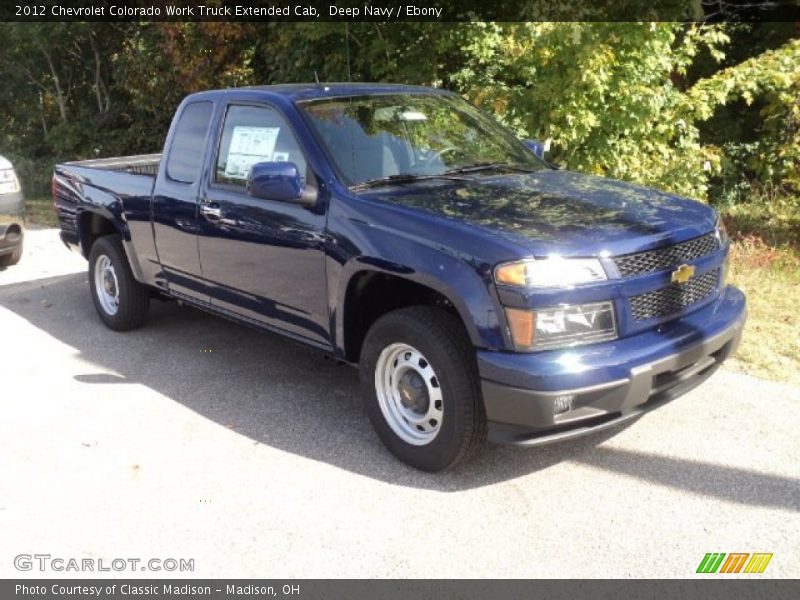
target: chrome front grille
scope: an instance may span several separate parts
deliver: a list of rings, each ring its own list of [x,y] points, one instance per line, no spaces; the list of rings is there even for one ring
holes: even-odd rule
[[[695,277],[682,284],[672,284],[659,289],[634,296],[629,299],[630,307],[633,318],[638,321],[656,317],[663,317],[680,312],[683,308],[691,305],[705,298],[714,291],[717,285],[719,276],[719,269]]]
[[[719,243],[714,232],[677,244],[643,252],[625,255],[613,258],[621,277],[626,278],[653,272],[671,269],[683,263],[697,259],[712,253],[719,249]]]

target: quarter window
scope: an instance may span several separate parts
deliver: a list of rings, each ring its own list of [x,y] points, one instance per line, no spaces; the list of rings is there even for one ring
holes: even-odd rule
[[[166,167],[168,176],[171,180],[183,183],[191,184],[197,181],[202,164],[204,150],[207,144],[209,126],[213,108],[213,102],[195,102],[187,105],[182,112],[176,127]]]

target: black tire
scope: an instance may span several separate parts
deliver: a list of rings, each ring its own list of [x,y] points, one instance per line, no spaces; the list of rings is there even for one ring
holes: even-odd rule
[[[23,247],[21,242],[11,253],[1,256],[0,257],[0,267],[3,268],[15,265],[19,263],[22,257],[23,251]]]
[[[89,279],[92,298],[96,310],[103,323],[112,330],[119,331],[126,331],[140,327],[145,321],[148,313],[150,296],[148,289],[135,280],[122,245],[119,235],[109,235],[98,238],[91,247],[89,258]],[[114,269],[118,290],[118,304],[116,313],[112,314],[104,308],[96,287],[95,269],[97,262],[102,257],[107,257]]]
[[[483,444],[486,438],[486,418],[481,395],[474,350],[459,319],[444,309],[425,306],[416,306],[393,311],[383,316],[372,325],[363,344],[360,359],[360,377],[365,409],[376,432],[383,443],[397,458],[411,466],[424,471],[435,472],[452,468],[472,454]],[[394,344],[406,344],[419,351],[434,370],[440,386],[443,402],[443,413],[439,429],[433,440],[422,445],[415,445],[404,440],[392,429],[382,411],[376,387],[376,371],[381,353]]]

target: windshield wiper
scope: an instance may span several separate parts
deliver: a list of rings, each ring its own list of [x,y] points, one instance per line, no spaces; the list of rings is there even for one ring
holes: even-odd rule
[[[368,189],[370,188],[401,183],[410,183],[429,180],[439,179],[461,181],[467,180],[467,178],[454,176],[449,173],[439,174],[422,174],[402,173],[374,179],[368,180],[352,186],[351,189],[355,190]]]
[[[457,174],[468,173],[491,170],[510,170],[527,173],[534,172],[535,169],[513,164],[500,162],[480,162],[474,164],[455,168],[445,171],[445,174]]]

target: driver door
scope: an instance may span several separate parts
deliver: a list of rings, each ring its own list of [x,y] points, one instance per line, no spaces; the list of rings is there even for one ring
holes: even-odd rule
[[[330,342],[325,264],[325,214],[322,210],[276,200],[254,198],[244,189],[251,164],[266,161],[286,161],[295,163],[302,174],[308,173],[306,156],[288,122],[276,108],[266,105],[231,104],[227,108],[217,155],[206,192],[200,200],[199,255],[204,277],[209,285],[212,305],[272,328],[276,328],[328,347]]]

